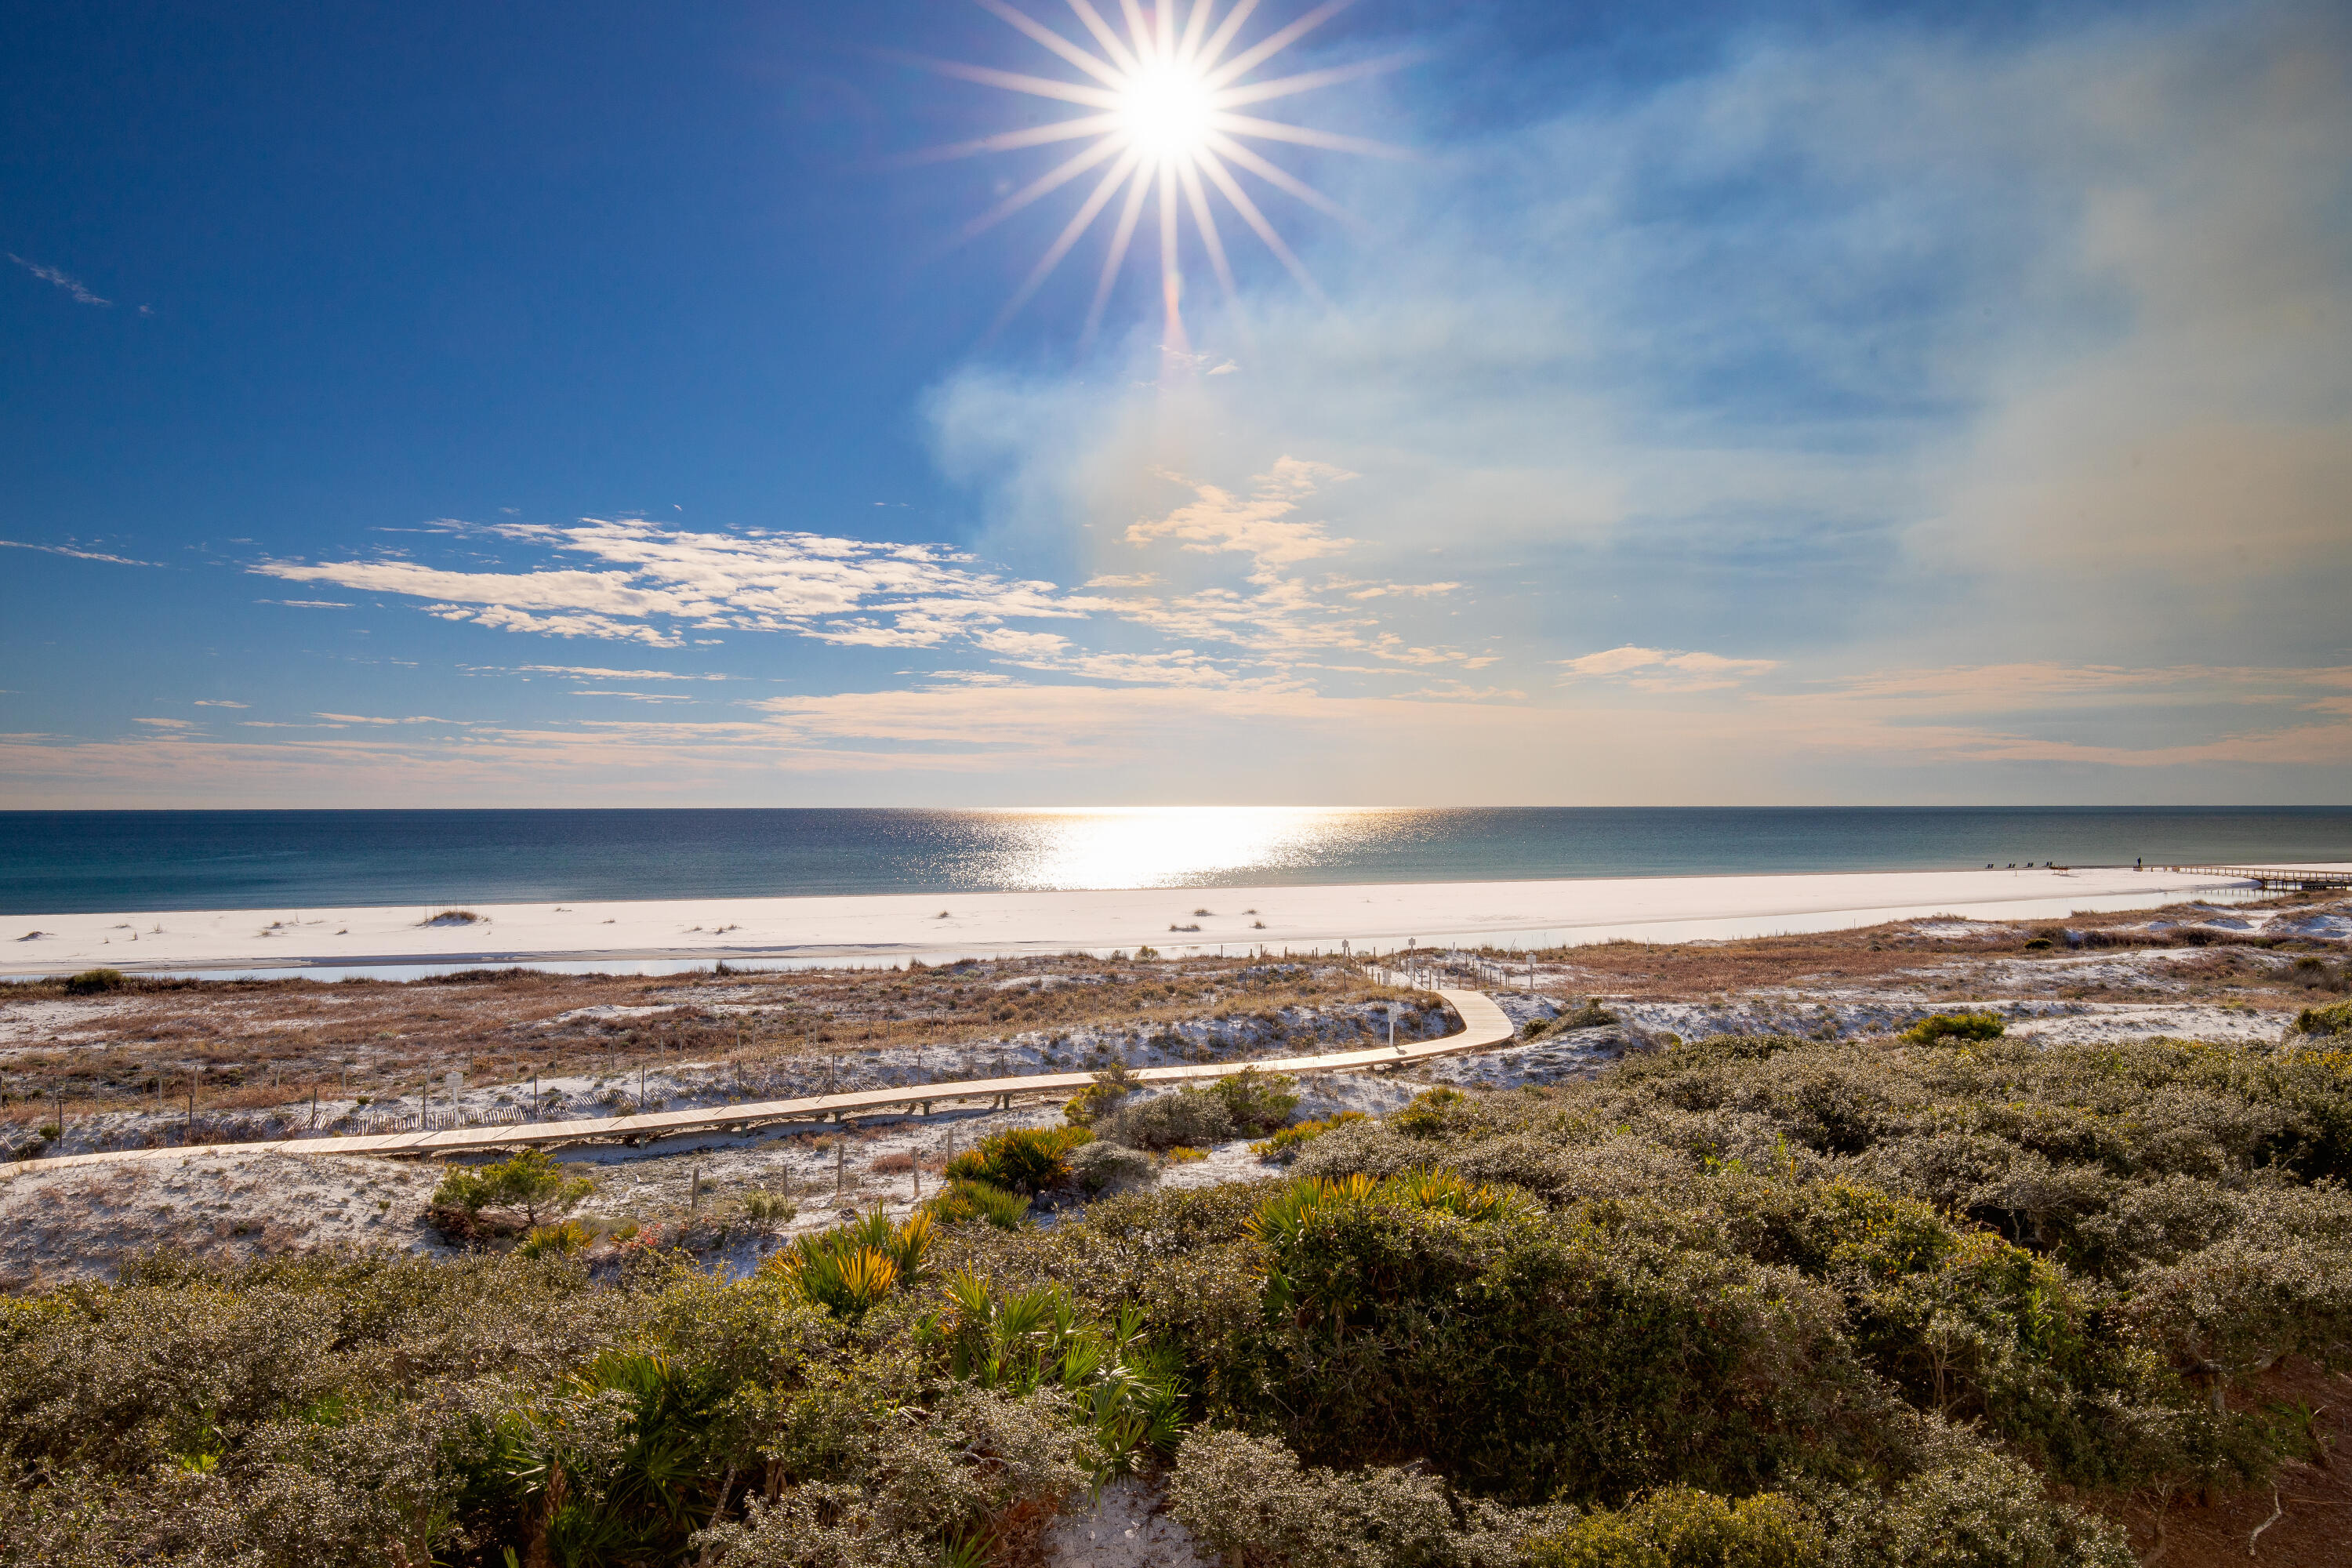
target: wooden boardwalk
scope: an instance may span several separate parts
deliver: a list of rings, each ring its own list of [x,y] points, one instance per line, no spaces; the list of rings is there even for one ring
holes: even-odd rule
[[[983,1102],[990,1108],[1006,1108],[1022,1100],[1068,1097],[1095,1081],[1091,1072],[1032,1075],[929,1084],[622,1117],[354,1136],[325,1134],[287,1140],[100,1152],[0,1164],[0,1177],[127,1161],[268,1152],[291,1156],[442,1156],[589,1142],[640,1142],[685,1135],[798,1122],[824,1123],[884,1112],[929,1114],[933,1108]],[[1392,1067],[1494,1047],[1513,1038],[1517,1031],[1498,1006],[1482,992],[1438,990],[1465,1026],[1436,1040],[1268,1060],[1134,1069],[1129,1077],[1147,1085],[1208,1080],[1231,1076],[1244,1067],[1297,1076]]]

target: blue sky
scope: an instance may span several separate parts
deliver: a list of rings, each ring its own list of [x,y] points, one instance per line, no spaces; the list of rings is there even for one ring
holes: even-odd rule
[[[1079,80],[1072,67],[968,0],[810,6],[70,6],[29,0],[0,28],[0,805],[2346,801],[2352,739],[2352,25],[2335,5],[1594,6],[1358,0],[1236,82],[1328,70],[1332,83],[1247,110],[1391,152],[1252,143],[1338,208],[1336,216],[1234,166],[1300,266],[1296,277],[1208,183],[1232,292],[1181,210],[1179,320],[1164,316],[1153,205],[1089,330],[1118,196],[1017,312],[1003,313],[1096,180],[1093,170],[974,235],[972,224],[1082,142],[939,160],[921,153],[1092,111],[940,72],[925,59]],[[1237,52],[1308,9],[1265,0],[1233,36]],[[1026,0],[1024,16],[1084,43],[1068,0]]]

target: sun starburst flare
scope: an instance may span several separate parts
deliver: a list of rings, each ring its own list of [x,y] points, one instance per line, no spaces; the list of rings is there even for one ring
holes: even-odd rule
[[[1086,321],[1085,337],[1094,336],[1149,205],[1155,206],[1167,345],[1177,353],[1188,346],[1181,316],[1184,220],[1189,216],[1197,245],[1231,305],[1238,291],[1216,212],[1219,198],[1307,290],[1320,297],[1314,279],[1244,184],[1244,176],[1332,216],[1349,220],[1339,205],[1249,144],[1254,142],[1397,157],[1402,148],[1243,112],[1244,109],[1393,69],[1410,57],[1398,55],[1265,79],[1245,79],[1353,2],[1328,0],[1249,46],[1235,47],[1259,0],[1237,0],[1219,18],[1215,0],[1194,0],[1180,21],[1181,0],[1118,0],[1124,30],[1114,27],[1091,0],[1066,0],[1095,48],[1075,41],[1003,0],[976,2],[1080,74],[1073,79],[928,58],[917,62],[941,74],[1088,110],[1042,125],[928,150],[914,156],[924,161],[1010,152],[1071,142],[1087,143],[963,226],[967,239],[1090,174],[1094,179],[1077,207],[997,317],[999,328],[1024,307],[1098,221],[1116,212]]]

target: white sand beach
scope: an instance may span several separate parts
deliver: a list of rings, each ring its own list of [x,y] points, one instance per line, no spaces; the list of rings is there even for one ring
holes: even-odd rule
[[[2095,868],[1737,876],[1203,889],[1180,888],[471,906],[472,920],[436,920],[444,906],[16,916],[0,928],[0,976],[54,974],[105,965],[131,972],[218,973],[541,965],[862,963],[1154,947],[1169,954],[1292,948],[1388,952],[1411,943],[1578,944],[1620,939],[1673,942],[1838,930],[1945,912],[1983,920],[2058,920],[2073,912],[2130,910],[2245,889],[2245,882],[2207,874]]]

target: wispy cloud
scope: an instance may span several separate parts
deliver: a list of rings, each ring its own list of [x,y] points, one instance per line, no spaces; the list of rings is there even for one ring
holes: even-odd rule
[[[1458,584],[1369,582],[1357,576],[1300,577],[1299,564],[1345,551],[1349,543],[1299,510],[1320,488],[1351,477],[1329,465],[1283,457],[1238,494],[1163,475],[1191,491],[1188,499],[1125,530],[1126,547],[1240,558],[1239,581],[1159,592],[1165,572],[1108,573],[1082,592],[1007,574],[950,547],[795,533],[695,531],[636,520],[583,519],[576,526],[436,524],[516,548],[591,558],[594,565],[486,571],[440,565],[398,554],[322,563],[264,562],[251,570],[288,581],[320,582],[420,600],[424,614],[524,633],[633,641],[651,647],[684,647],[692,633],[777,633],[848,647],[965,650],[1015,668],[1114,682],[1233,686],[1295,683],[1301,656],[1339,649],[1407,664],[1492,662],[1454,649],[1410,643],[1385,629],[1362,601],[1387,595],[1418,597]],[[721,676],[556,664],[511,666],[514,672],[589,680],[712,679]],[[1161,647],[1101,647],[1082,627],[1123,623],[1161,639]]]
[[[1014,618],[1082,618],[1094,605],[1044,582],[1013,578],[982,569],[971,558],[943,546],[877,542],[802,533],[719,533],[661,527],[641,520],[583,519],[576,525],[495,524],[473,531],[513,543],[591,558],[604,569],[558,568],[519,572],[465,572],[398,558],[318,563],[268,562],[252,568],[262,574],[425,599],[426,614],[523,632],[634,641],[660,647],[683,647],[688,631],[772,631],[873,646],[931,647],[966,630]]]
[[[2230,768],[2352,765],[2352,706],[2340,695],[2352,681],[2352,667],[2307,669],[2189,666],[2135,668],[2033,663],[1886,671],[1813,682],[1811,689],[1753,698],[1749,710],[1823,752],[1879,752],[1928,763],[1972,763],[2086,764],[2136,771],[2211,765]]]
[[[348,602],[298,599],[263,599],[256,602],[289,607],[310,608],[348,608],[355,606]]]
[[[1617,678],[1636,689],[1653,692],[1692,692],[1726,689],[1780,668],[1779,660],[1734,658],[1706,652],[1675,651],[1628,645],[1557,662],[1569,679]]]
[[[1258,475],[1247,497],[1236,497],[1213,485],[1195,485],[1195,500],[1156,520],[1139,521],[1126,529],[1126,542],[1139,546],[1161,539],[1177,541],[1186,551],[1233,552],[1248,555],[1254,563],[1253,581],[1272,583],[1278,569],[1344,549],[1351,541],[1332,536],[1325,523],[1296,517],[1301,502],[1327,486],[1356,479],[1356,475],[1332,466],[1283,455],[1265,474]]]
[[[249,708],[249,704],[230,700],[195,700],[193,705],[198,707],[209,707],[236,710],[244,710]]]
[[[683,672],[531,664],[511,667],[517,672],[570,677],[580,679],[634,680],[722,681],[739,678],[723,673],[707,672]],[[468,667],[478,672],[491,667]]]
[[[429,724],[468,726],[477,721],[453,720],[423,715],[396,718],[366,716],[322,711],[314,713],[315,718],[333,723],[346,725],[386,726],[395,725]]]
[[[7,258],[37,278],[63,290],[77,303],[100,307],[110,307],[113,301],[98,295],[79,279],[57,268],[35,263],[13,253],[7,253]]]
[[[193,721],[175,718],[155,717],[137,717],[131,720],[133,723],[165,731],[180,731],[196,729]]]
[[[72,546],[40,543],[5,539],[0,539],[0,547],[21,548],[80,559],[110,563],[137,566],[161,566],[158,563],[138,560],[107,552],[92,551]]]

